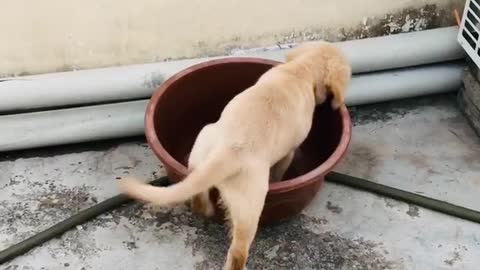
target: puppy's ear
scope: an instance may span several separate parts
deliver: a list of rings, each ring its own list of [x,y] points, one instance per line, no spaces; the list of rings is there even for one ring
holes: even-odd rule
[[[333,61],[328,68],[328,73],[325,80],[325,85],[328,90],[333,96],[331,104],[332,108],[336,110],[342,106],[345,102],[345,97],[351,78],[351,67],[347,62],[343,61]]]

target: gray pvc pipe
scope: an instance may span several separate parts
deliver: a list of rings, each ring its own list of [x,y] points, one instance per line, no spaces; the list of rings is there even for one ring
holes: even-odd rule
[[[191,65],[207,60],[207,58],[108,68],[9,78],[0,81],[0,113],[30,109],[35,109],[62,106],[145,98],[149,97],[157,86],[173,74]],[[458,27],[450,27],[365,39],[341,42],[337,45],[342,47],[351,62],[354,73],[360,73],[449,61],[464,58],[463,51],[456,41]],[[283,61],[285,50],[270,50],[263,51],[247,51],[236,53],[245,56],[252,56]]]
[[[359,75],[353,77],[346,100],[347,105],[360,105],[387,101],[425,95],[438,94],[458,90],[461,86],[464,63],[452,63],[446,64],[427,66],[363,74]]]
[[[338,44],[345,52],[351,63],[354,73],[362,73],[404,67],[409,67],[460,59],[464,58],[465,54],[463,50],[458,43],[456,37],[458,33],[458,27],[454,27],[440,28],[431,30],[392,35],[386,38],[380,37],[358,40],[346,41]]]
[[[148,100],[133,101],[105,105],[91,106],[68,109],[0,116],[0,151],[16,150],[81,142],[138,135],[142,135],[144,131],[144,114]],[[456,63],[452,64],[443,64],[400,70],[359,75],[354,76],[347,95],[347,105],[355,105],[423,95],[457,90],[461,84],[463,64]]]
[[[415,66],[449,61],[461,59],[465,57],[465,53],[458,43],[456,38],[458,33],[458,26],[442,28],[384,36],[340,42],[336,43],[344,51],[352,66],[352,71],[354,74]],[[260,50],[256,49],[244,51],[239,51],[233,55],[252,56],[282,61],[284,60],[284,53],[289,50],[274,50],[270,48],[267,50]]]
[[[5,151],[25,149],[82,142],[125,137],[143,134],[144,130],[144,116],[145,110],[148,100],[139,100],[141,101],[126,102],[104,105],[81,107],[77,108],[0,116],[0,126],[2,131],[0,135],[0,151]]]

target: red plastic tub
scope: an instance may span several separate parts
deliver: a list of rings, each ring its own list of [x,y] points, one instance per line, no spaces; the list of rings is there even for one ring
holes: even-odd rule
[[[212,60],[192,66],[174,75],[161,85],[153,95],[148,105],[145,118],[146,139],[156,155],[164,165],[170,179],[175,182],[181,181],[187,174],[187,159],[196,137],[203,126],[216,121],[227,103],[236,95],[255,83],[261,75],[279,62],[254,58],[235,57]],[[307,138],[297,152],[295,158],[286,174],[284,181],[271,183],[269,189],[261,219],[261,225],[271,224],[298,214],[308,205],[323,185],[325,175],[332,170],[345,154],[351,138],[351,119],[345,106],[336,111],[332,110],[329,103],[316,107],[312,129]],[[217,208],[217,220],[223,219],[223,213]],[[212,198],[216,200],[217,192],[212,192]]]

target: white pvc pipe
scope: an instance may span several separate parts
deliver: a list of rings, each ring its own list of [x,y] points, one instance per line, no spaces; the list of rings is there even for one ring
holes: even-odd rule
[[[0,151],[16,150],[89,141],[138,135],[142,135],[144,131],[144,116],[147,100],[137,101],[50,111],[0,116]],[[461,75],[463,68],[463,64],[440,64],[409,69],[358,75],[353,77],[347,96],[347,105],[355,105],[425,95],[457,90],[461,85]]]
[[[9,78],[0,81],[0,112],[6,112],[69,105],[74,105],[121,100],[148,98],[156,88],[165,80],[177,72],[191,65],[207,60],[207,58],[187,60],[98,69]],[[344,49],[351,63],[354,73],[359,73],[435,63],[464,58],[463,51],[456,41],[458,27],[450,27],[365,39],[342,42],[337,44]],[[272,50],[260,51],[251,51],[237,52],[236,55],[251,56],[283,61],[285,50]]]

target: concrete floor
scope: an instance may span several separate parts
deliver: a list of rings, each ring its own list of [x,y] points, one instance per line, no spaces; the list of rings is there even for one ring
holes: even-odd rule
[[[297,218],[274,227],[262,229],[258,234],[249,263],[249,269],[276,269],[280,270],[337,269],[423,269],[478,269],[480,262],[480,225],[444,215],[411,205],[334,184],[327,183],[311,205]],[[480,142],[456,108],[454,95],[439,96],[350,109],[355,123],[351,147],[344,161],[336,170],[469,207],[480,211]],[[0,250],[5,248],[69,216],[77,211],[116,194],[115,177],[127,173],[153,178],[165,173],[147,145],[140,138],[120,141],[95,143],[18,152],[0,155]],[[133,204],[104,215],[65,234],[0,267],[0,269],[149,269],[170,270],[193,269],[219,269],[223,262],[228,243],[225,230],[219,225],[204,222],[192,216],[187,208],[157,209],[138,204]]]

